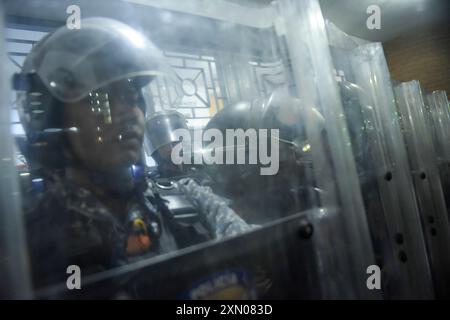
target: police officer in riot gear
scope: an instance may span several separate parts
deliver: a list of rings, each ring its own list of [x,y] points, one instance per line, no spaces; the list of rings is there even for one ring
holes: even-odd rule
[[[311,154],[311,146],[307,138],[300,108],[299,100],[290,94],[287,88],[281,87],[273,91],[266,99],[259,98],[252,101],[243,101],[223,109],[213,117],[207,125],[206,129],[217,129],[223,132],[227,129],[279,129],[279,138],[269,136],[268,143],[275,138],[279,143],[279,171],[273,175],[260,175],[259,165],[242,164],[232,165],[210,165],[206,169],[214,182],[213,188],[217,193],[228,198],[232,201],[231,207],[237,212],[243,214],[243,218],[248,222],[260,224],[311,208],[320,190],[315,187],[312,170]],[[323,128],[323,118],[318,111],[312,108],[311,111],[319,125]],[[234,145],[225,147],[244,148],[248,151],[252,146],[246,145],[242,146]]]
[[[34,285],[39,288],[67,280],[67,266],[78,265],[84,275],[120,266],[136,259],[162,254],[209,239],[177,222],[154,186],[143,173],[143,153],[144,123],[146,108],[141,89],[158,76],[175,79],[159,50],[147,39],[125,24],[106,18],[82,19],[82,29],[70,30],[64,27],[47,36],[34,47],[26,59],[22,71],[14,77],[14,86],[17,91],[21,120],[26,131],[30,161],[45,181],[45,191],[39,204],[27,213],[27,230]],[[220,222],[238,226],[233,230],[247,230],[248,226],[241,218],[231,215],[221,216],[206,209],[210,229],[223,232],[212,234],[225,236],[236,232],[223,231]]]
[[[193,204],[188,200],[186,196],[177,186],[177,181],[189,177],[193,177],[195,172],[191,170],[183,164],[174,164],[171,158],[171,154],[174,146],[180,142],[175,134],[176,129],[188,129],[187,121],[182,114],[174,110],[164,110],[151,114],[146,122],[145,147],[146,152],[154,159],[157,164],[157,169],[148,172],[158,192],[164,200],[171,211],[176,220],[183,224],[188,225],[196,229],[198,233],[205,234],[210,232],[203,227],[204,223],[199,223],[199,216],[197,211]]]
[[[174,110],[163,110],[153,113],[146,121],[146,140],[145,145],[147,153],[154,159],[158,166],[156,171],[152,172],[151,176],[162,181],[165,179],[172,179],[176,180],[187,176],[192,177],[196,175],[200,168],[195,168],[194,165],[184,164],[175,164],[171,158],[174,146],[181,142],[175,134],[175,131],[179,129],[188,130],[187,121],[183,114]],[[191,152],[187,150],[185,152]],[[193,156],[191,153],[189,156]]]
[[[172,152],[178,143],[182,143],[176,133],[178,129],[188,130],[187,121],[183,114],[173,110],[164,110],[152,114],[146,122],[146,152],[151,155],[158,165],[158,169],[150,173],[155,186],[161,197],[166,203],[176,220],[182,224],[195,229],[198,234],[210,235],[215,238],[222,237],[228,234],[237,234],[255,227],[246,225],[228,205],[226,199],[217,195],[207,186],[210,182],[210,178],[206,175],[203,167],[189,164],[175,164],[172,160]],[[195,157],[190,148],[181,152],[187,152],[190,158]],[[235,221],[225,226],[224,221]],[[219,226],[226,228],[221,231]],[[199,149],[193,152],[201,152]]]

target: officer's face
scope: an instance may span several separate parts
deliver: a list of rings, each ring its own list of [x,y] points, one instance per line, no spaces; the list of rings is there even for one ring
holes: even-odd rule
[[[104,170],[119,166],[127,166],[137,162],[139,158],[143,140],[144,130],[144,115],[139,106],[141,99],[140,92],[126,80],[114,83],[104,90],[108,95],[109,106],[102,101],[99,106],[91,97],[75,103],[67,105],[65,109],[65,127],[77,127],[78,133],[71,133],[68,137],[70,148],[70,154],[89,168]]]

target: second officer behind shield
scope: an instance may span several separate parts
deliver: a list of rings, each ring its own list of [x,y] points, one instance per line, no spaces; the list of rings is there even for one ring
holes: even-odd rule
[[[158,169],[150,173],[156,189],[168,206],[177,221],[196,229],[197,233],[210,235],[214,238],[220,238],[227,235],[238,234],[257,226],[254,225],[248,226],[227,203],[226,199],[214,193],[211,188],[205,185],[212,183],[201,166],[181,164],[175,165],[171,156],[175,146],[180,143],[179,138],[174,132],[179,129],[188,130],[187,120],[184,115],[174,110],[164,110],[152,114],[146,122],[146,152],[151,155],[158,165]]]
[[[179,249],[208,239],[208,237],[178,223],[157,191],[145,176],[135,174],[143,164],[142,144],[144,135],[144,121],[146,109],[141,89],[158,76],[174,78],[161,53],[151,42],[133,29],[117,21],[101,18],[82,19],[82,29],[72,30],[62,27],[46,37],[31,50],[20,74],[15,75],[14,86],[17,91],[21,120],[26,131],[30,160],[45,180],[45,191],[40,202],[27,213],[27,232],[34,285],[39,288],[66,281],[68,265],[80,266],[83,276],[126,264],[142,257],[150,257]],[[203,208],[214,236],[224,236],[251,229],[244,221],[235,215],[220,215],[221,210],[213,212]],[[206,189],[197,194],[201,199],[209,194]]]
[[[185,164],[174,164],[171,158],[171,156],[174,146],[179,143],[179,139],[175,134],[175,130],[182,129],[188,130],[187,120],[182,113],[173,110],[164,110],[152,113],[146,121],[145,148],[148,154],[154,159],[157,164],[157,170],[151,173],[151,176],[160,179],[178,179],[183,177],[190,176],[194,173],[193,167],[188,168]]]

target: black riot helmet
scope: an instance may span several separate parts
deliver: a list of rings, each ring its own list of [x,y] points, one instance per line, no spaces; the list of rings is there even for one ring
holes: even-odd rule
[[[241,129],[245,131],[249,129],[255,129],[259,128],[261,120],[260,118],[263,104],[262,100],[256,99],[253,101],[241,101],[232,105],[227,106],[219,111],[206,125],[205,130],[215,129],[220,131],[223,137],[226,137],[226,130],[233,129]],[[245,181],[248,177],[257,177],[258,165],[239,164],[235,163],[233,164],[212,164],[205,166],[206,170],[215,183],[215,189],[218,193],[231,198],[235,195],[243,194],[245,188],[244,184],[238,182]],[[223,157],[225,160],[225,153],[232,149],[234,153],[244,150],[247,158],[250,147],[244,140],[244,145],[239,145],[234,141],[223,141],[224,143],[221,150],[215,150],[209,142],[204,143],[204,150],[213,150],[217,152],[223,151]]]
[[[280,147],[280,161],[289,161],[293,157],[302,163],[306,163],[310,162],[311,145],[307,138],[305,124],[302,117],[303,115],[302,107],[299,99],[291,95],[287,88],[281,87],[274,91],[265,99],[258,98],[251,101],[243,101],[224,108],[213,117],[207,124],[206,129],[217,129],[221,131],[224,136],[227,129],[243,129],[244,131],[250,129],[266,129],[268,134],[268,141],[276,139]],[[255,175],[256,166],[245,165],[211,166],[210,171],[217,172],[223,177],[227,179],[232,176],[231,171],[235,171],[237,177],[244,177],[248,175]],[[313,114],[312,119],[315,119],[319,128],[324,128],[324,118],[316,108],[311,108],[307,111]],[[246,145],[236,145],[234,140],[225,142],[232,145],[224,145],[224,151],[228,148],[243,148],[247,150],[253,146]],[[272,129],[278,129],[278,136],[274,137],[270,135]],[[208,150],[208,144],[204,146]]]
[[[167,77],[174,88],[178,87],[176,77],[168,65],[159,49],[139,32],[118,21],[105,18],[90,18],[81,20],[81,28],[71,30],[63,26],[47,36],[34,47],[27,57],[20,73],[14,76],[13,84],[18,93],[19,114],[27,136],[29,153],[33,161],[45,167],[63,167],[68,163],[63,151],[67,135],[79,133],[80,127],[71,126],[64,122],[64,116],[68,105],[83,104],[84,117],[88,119],[95,118],[97,122],[95,140],[100,145],[105,142],[105,135],[109,128],[116,120],[111,105],[119,100],[124,104],[130,104],[133,98],[145,114],[146,108],[142,88],[150,83],[157,76]],[[126,134],[117,133],[115,138],[119,140],[126,139]]]

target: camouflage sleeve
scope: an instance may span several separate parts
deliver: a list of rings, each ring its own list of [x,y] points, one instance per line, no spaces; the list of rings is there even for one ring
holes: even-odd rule
[[[219,239],[226,236],[231,236],[252,230],[258,226],[248,224],[228,206],[224,199],[212,192],[211,188],[205,186],[201,186],[191,179],[187,178],[177,182],[177,188],[186,195],[189,200],[196,206],[199,211],[205,218],[216,239]]]

